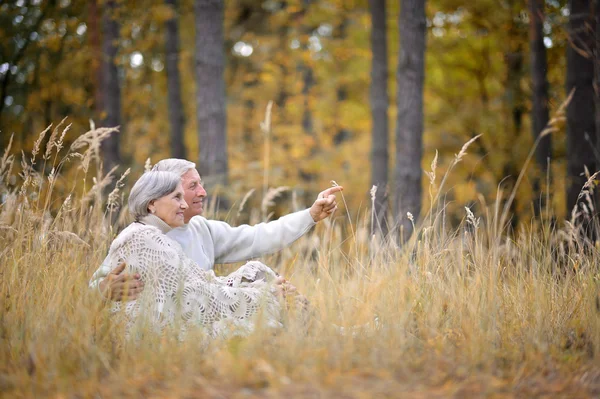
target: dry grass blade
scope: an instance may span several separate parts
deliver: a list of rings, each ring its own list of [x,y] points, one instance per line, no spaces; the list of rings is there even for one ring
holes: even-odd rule
[[[260,125],[262,131],[264,135],[269,135],[271,131],[271,115],[273,103],[273,101],[269,101],[266,108],[264,121],[261,122]]]
[[[88,131],[74,140],[70,147],[70,151],[76,151],[86,146],[91,147],[98,147],[101,142],[112,134],[119,132],[119,127],[113,127],[109,128],[100,128]]]
[[[240,215],[244,208],[246,204],[250,197],[254,194],[255,190],[256,189],[251,189],[245,194],[242,200],[238,209],[238,216]]]
[[[58,147],[59,141],[62,141],[59,138],[59,130],[63,125],[68,117],[65,117],[60,123],[56,125],[51,134],[48,142],[46,146],[46,150],[43,157],[44,160],[48,160],[51,156],[52,150],[55,146],[58,148],[57,152],[61,150]],[[64,129],[63,129],[61,137],[63,137],[71,126],[70,124]],[[61,145],[62,148],[62,142]]]
[[[454,165],[461,161],[464,156],[466,155],[468,147],[480,137],[483,135],[479,134],[466,142],[461,149],[458,154],[455,155]]]
[[[13,142],[14,134],[12,134],[8,144],[0,161],[0,183],[3,182],[7,185],[9,184],[9,180],[11,176],[15,158],[14,155],[10,154],[10,150]]]
[[[275,199],[282,195],[284,193],[290,190],[290,187],[286,186],[281,186],[276,188],[270,188],[268,191],[261,204],[261,208],[264,218],[267,214],[268,208],[275,205]]]
[[[114,172],[118,169],[118,165],[112,168],[103,178],[99,183],[94,177],[94,184],[90,190],[86,194],[82,199],[82,203],[88,203],[96,197],[101,194],[105,187],[110,185],[114,179]]]
[[[51,129],[52,125],[49,125],[46,129],[39,134],[38,139],[34,142],[33,151],[32,149],[31,164],[35,164],[35,159],[37,155],[39,152],[41,144],[47,133],[50,129]]]
[[[583,186],[578,196],[578,200],[582,198],[588,191],[593,191],[596,185],[596,178],[600,175],[600,171],[596,171],[595,173],[590,176],[588,175],[589,176],[587,180]]]
[[[273,102],[269,101],[266,108],[264,121],[260,125],[261,129],[263,133],[263,203],[264,203],[268,188],[269,184],[270,151],[271,123],[271,114]],[[263,210],[263,212],[263,219],[267,216]]]
[[[116,210],[119,206],[119,196],[120,190],[124,185],[124,181],[126,177],[130,174],[131,170],[129,167],[121,176],[117,182],[116,181],[115,187],[108,196],[107,206],[107,210],[112,211]],[[112,169],[115,170],[115,168]]]
[[[91,246],[80,238],[77,234],[69,231],[50,231],[49,234],[50,239],[57,240],[61,239],[81,245],[89,249]]]
[[[438,158],[438,152],[436,149],[435,155],[432,161],[431,166],[431,172],[425,171],[424,170],[425,173],[428,177],[430,181],[430,185],[434,185],[436,177],[436,173]]]

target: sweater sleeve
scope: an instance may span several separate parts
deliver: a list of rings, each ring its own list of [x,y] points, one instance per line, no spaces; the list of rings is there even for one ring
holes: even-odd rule
[[[237,227],[233,227],[224,222],[208,220],[206,222],[213,242],[215,263],[231,263],[248,260],[278,251],[290,245],[308,231],[315,223],[308,209],[281,217],[277,220],[252,226],[244,225]]]
[[[102,263],[94,273],[91,278],[89,284],[90,289],[99,289],[99,283],[108,275],[111,270],[109,256],[107,256]]]

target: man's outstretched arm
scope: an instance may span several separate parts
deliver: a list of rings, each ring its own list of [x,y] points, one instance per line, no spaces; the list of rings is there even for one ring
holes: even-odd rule
[[[247,260],[278,251],[290,245],[304,234],[318,222],[331,215],[335,210],[337,206],[335,194],[344,188],[337,186],[323,191],[318,196],[311,208],[284,216],[277,220],[267,223],[262,223],[252,226],[245,225],[237,227],[232,227],[226,223],[215,221],[207,221],[207,225],[215,250],[214,255],[215,263],[229,263]]]

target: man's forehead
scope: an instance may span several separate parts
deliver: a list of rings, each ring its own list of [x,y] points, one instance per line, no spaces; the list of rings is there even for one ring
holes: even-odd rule
[[[198,172],[194,169],[190,169],[190,170],[183,174],[182,177],[182,182],[187,183],[200,182],[201,178]]]

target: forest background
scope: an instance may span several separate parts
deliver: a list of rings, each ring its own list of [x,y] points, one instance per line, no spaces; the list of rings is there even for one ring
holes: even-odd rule
[[[598,397],[600,393],[600,261],[595,197],[600,123],[600,2],[577,0],[479,0],[465,3],[454,0],[229,0],[142,1],[104,0],[0,0],[0,341],[0,397],[76,396],[265,397]],[[120,322],[109,314],[112,304],[88,287],[90,276],[104,258],[115,235],[125,223],[125,204],[130,185],[149,165],[172,155],[195,160],[212,200],[204,215],[237,224],[273,218],[312,203],[317,192],[334,183],[345,186],[337,201],[341,209],[283,251],[260,259],[291,281],[311,301],[307,313],[284,312],[284,328],[273,331],[261,323],[248,337],[208,341],[200,327],[185,342],[172,335],[148,335],[138,341],[125,339]],[[379,240],[381,231],[401,231],[402,246],[396,239]],[[217,273],[224,274],[236,265],[218,265]]]
[[[140,3],[115,1],[2,1],[0,17],[0,126],[2,145],[5,149],[14,133],[13,153],[31,153],[39,132],[65,118],[72,126],[65,138],[66,146],[89,128],[91,121],[97,126],[120,126],[120,132],[103,144],[105,172],[117,165],[116,176],[130,166],[134,177],[140,174],[147,158],[185,157],[196,162],[210,192],[227,193],[228,201],[237,201],[252,188],[292,186],[296,200],[306,203],[333,179],[345,187],[352,214],[368,206],[371,185],[378,185],[377,198],[397,201],[387,205],[396,221],[407,223],[406,211],[419,215],[418,202],[427,207],[428,197],[419,193],[427,178],[421,171],[435,159],[442,175],[464,142],[480,134],[463,166],[448,177],[446,198],[448,214],[456,223],[462,219],[465,206],[493,202],[498,195],[508,197],[536,137],[573,87],[578,86],[571,107],[572,129],[563,129],[562,118],[538,146],[537,166],[531,163],[511,205],[512,226],[534,215],[540,199],[549,193],[551,213],[560,220],[571,213],[574,193],[567,202],[567,190],[578,193],[586,179],[584,170],[595,171],[594,50],[594,12],[591,2],[486,0],[465,4],[451,0],[432,0],[426,3],[424,38],[424,80],[416,92],[403,87],[400,63],[400,2],[334,1],[277,0],[212,2],[174,1]],[[422,114],[422,126],[401,133],[402,126],[414,126],[406,113],[397,113],[397,102],[402,100]],[[268,103],[274,101],[271,132],[267,135],[260,127]],[[578,81],[568,79],[567,52],[580,58],[568,67]],[[72,186],[58,181],[55,189],[65,194]],[[66,164],[62,173],[68,182],[71,170]],[[410,99],[423,92],[422,105]],[[580,7],[575,16],[569,10]]]

